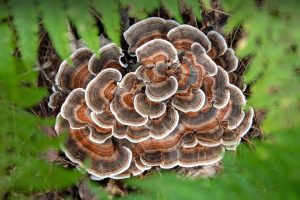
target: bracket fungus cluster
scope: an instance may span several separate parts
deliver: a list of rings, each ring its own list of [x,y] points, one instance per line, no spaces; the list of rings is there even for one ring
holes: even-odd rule
[[[235,85],[231,79],[231,75],[237,68],[239,62],[232,49],[228,48],[224,38],[219,33],[212,31],[205,34],[198,29],[188,25],[181,25],[174,21],[155,17],[143,20],[133,25],[124,33],[124,37],[129,46],[128,51],[129,55],[135,56],[139,65],[136,69],[126,73],[126,65],[121,62],[122,50],[114,43],[107,44],[94,54],[86,47],[78,49],[70,56],[71,62],[64,61],[60,67],[55,80],[58,89],[50,97],[49,107],[60,107],[60,112],[57,117],[56,126],[57,133],[67,133],[67,138],[63,149],[68,158],[73,162],[86,169],[94,179],[102,179],[108,177],[117,179],[137,175],[156,166],[163,168],[204,166],[213,164],[221,160],[226,149],[235,149],[251,126],[254,113],[252,107],[247,112],[242,109],[246,103],[242,90]]]

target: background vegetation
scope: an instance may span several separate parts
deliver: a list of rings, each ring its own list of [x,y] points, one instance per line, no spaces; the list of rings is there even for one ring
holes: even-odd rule
[[[300,199],[300,164],[299,159],[300,143],[300,26],[299,1],[262,0],[258,1],[250,0],[229,0],[220,2],[222,10],[215,9],[210,1],[184,0],[200,23],[206,12],[214,12],[224,14],[229,17],[225,27],[226,33],[234,38],[235,33],[242,30],[243,34],[235,43],[239,58],[248,60],[250,64],[246,68],[245,80],[249,85],[249,104],[259,110],[268,111],[262,127],[266,137],[263,141],[242,145],[236,153],[227,153],[224,162],[224,172],[216,177],[209,179],[188,180],[172,173],[162,172],[143,179],[137,178],[125,180],[124,184],[131,188],[125,199],[242,199]],[[36,111],[47,112],[36,106],[48,96],[48,91],[38,84],[38,74],[42,72],[39,60],[39,53],[41,32],[47,32],[57,54],[63,59],[67,59],[71,52],[68,37],[68,21],[70,21],[80,36],[90,48],[96,51],[99,47],[98,38],[98,18],[104,26],[106,34],[117,44],[121,44],[121,8],[128,8],[130,16],[139,19],[145,18],[161,6],[180,23],[185,21],[180,12],[180,0],[121,0],[117,1],[97,0],[84,1],[68,0],[33,0],[29,1],[13,0],[0,0],[0,156],[0,198],[17,199],[40,198],[37,194],[63,190],[69,186],[77,183],[84,175],[77,170],[64,168],[60,165],[44,161],[45,152],[49,153],[49,149],[58,149],[64,138],[53,138],[45,133],[53,124],[53,119],[44,117]],[[87,186],[98,198],[107,199],[108,195],[99,184],[88,180]],[[62,195],[71,198],[67,192]]]

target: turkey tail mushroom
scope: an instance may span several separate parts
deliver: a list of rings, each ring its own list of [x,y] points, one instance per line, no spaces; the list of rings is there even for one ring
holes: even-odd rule
[[[213,60],[215,61],[215,62],[229,73],[230,73],[236,70],[238,66],[238,59],[235,55],[234,50],[230,48],[228,48],[223,55],[219,56]]]
[[[205,93],[200,89],[193,89],[183,94],[180,93],[175,96],[172,101],[172,105],[178,110],[185,113],[190,112],[194,112],[198,111],[204,106],[205,100]]]
[[[119,174],[123,172],[129,168],[131,162],[132,154],[131,150],[127,148],[114,143],[111,139],[106,140],[105,142],[101,144],[95,143],[89,139],[90,132],[91,131],[87,128],[74,129],[69,126],[68,121],[58,115],[56,126],[57,134],[62,134],[67,133],[67,138],[63,146],[63,150],[67,157],[73,162],[77,164],[81,167],[86,169],[86,171],[95,177],[99,179],[103,179],[107,177],[111,177]]]
[[[168,32],[175,27],[179,25],[176,21],[170,20],[165,20],[161,18],[156,17],[152,17],[141,21],[131,26],[128,30],[124,32],[124,37],[127,42],[129,46],[128,52],[132,55],[134,55],[137,48],[149,41],[151,41],[154,39],[164,39],[164,41],[167,37]]]
[[[112,100],[117,89],[117,83],[121,81],[122,77],[121,73],[117,70],[112,68],[109,68],[102,71],[88,84],[85,95],[86,100],[89,107],[95,112],[102,112],[105,106],[108,106],[110,102]]]
[[[143,65],[145,66],[153,64],[157,65],[161,63],[167,62],[174,63],[178,61],[177,52],[173,45],[169,42],[165,40],[160,39],[156,39],[146,43],[139,47],[136,51],[137,57],[137,61]]]
[[[224,54],[227,49],[227,44],[223,36],[217,32],[215,31],[212,31],[208,32],[207,36],[211,42],[211,48],[208,54],[211,58],[215,58]]]
[[[123,71],[123,67],[127,67],[127,65],[120,62],[120,60],[124,55],[121,50],[116,44],[112,43],[110,43],[101,48],[100,49],[97,53],[93,54],[89,61],[88,66],[89,71],[93,74],[96,75],[102,71],[103,69],[112,68],[120,70],[118,71]]]
[[[62,117],[66,119],[69,123],[71,128],[76,129],[87,127],[90,129],[91,133],[90,138],[94,141],[98,143],[101,143],[111,136],[111,132],[110,129],[108,129],[98,126],[92,118],[91,115],[91,111],[88,107],[84,98],[85,92],[86,91],[81,88],[76,88],[78,89],[73,90],[66,99],[64,103],[61,108],[61,113]]]
[[[134,98],[134,107],[137,112],[144,117],[155,118],[159,117],[165,113],[166,109],[166,104],[161,102],[155,102],[150,100],[145,94],[141,93],[138,93]]]
[[[94,54],[87,48],[77,49],[68,60],[63,61],[56,76],[55,82],[57,90],[50,97],[49,107],[61,110],[54,127],[58,134],[66,134],[67,138],[63,150],[69,159],[92,175],[92,179],[99,180],[105,178],[121,179],[136,176],[153,167],[157,167],[169,169],[176,166],[189,167],[212,165],[218,163],[223,157],[225,150],[235,150],[243,137],[249,130],[253,120],[254,110],[244,111],[246,100],[240,86],[244,86],[242,77],[237,74],[238,61],[233,49],[227,47],[224,37],[215,31],[211,31],[206,34],[196,28],[189,25],[179,25],[176,21],[154,17],[137,22],[124,32],[124,37],[129,46],[128,53],[137,57],[137,70],[125,73],[127,64],[120,61],[123,55],[121,48],[111,42],[107,44]]]
[[[248,112],[247,111],[243,119],[238,127],[232,130],[228,129],[225,132],[223,138],[223,146],[224,144],[227,149],[235,149],[240,142],[242,137],[248,132],[251,127],[253,120],[254,115],[254,111],[253,108],[250,108]]]
[[[204,47],[205,51],[209,51],[211,48],[211,43],[207,36],[201,31],[198,29],[192,26],[188,25],[180,25],[170,30],[167,36],[177,50],[178,51],[186,51],[191,49],[192,44],[196,42],[200,44]]]
[[[72,90],[78,88],[85,88],[90,81],[94,78],[94,75],[89,72],[88,67],[88,63],[90,59],[92,56],[92,51],[86,48],[81,48],[77,50],[71,55],[70,60],[66,60],[62,62],[56,75],[55,79],[55,83],[58,87],[59,89],[66,90]]]
[[[160,102],[168,99],[173,96],[177,92],[178,84],[177,80],[174,76],[170,76],[167,80],[163,81],[164,82],[150,84],[146,86],[146,90],[145,93],[148,98],[152,101],[156,102]]]

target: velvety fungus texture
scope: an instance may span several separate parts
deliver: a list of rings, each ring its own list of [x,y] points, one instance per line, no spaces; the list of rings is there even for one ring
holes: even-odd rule
[[[163,168],[172,168],[176,166],[189,167],[211,165],[220,161],[224,155],[225,149],[234,150],[251,127],[254,112],[251,107],[247,112],[243,110],[246,100],[242,90],[231,82],[231,75],[237,69],[238,61],[233,49],[228,48],[225,40],[222,35],[214,31],[205,34],[198,29],[188,25],[181,25],[174,21],[153,17],[141,21],[133,25],[123,34],[129,46],[128,52],[131,56],[135,56],[139,65],[134,72],[125,73],[127,65],[120,61],[124,55],[119,47],[113,43],[107,44],[94,54],[87,47],[79,48],[71,55],[70,59],[63,62],[60,67],[55,80],[58,89],[50,97],[50,108],[60,107],[60,112],[57,117],[56,130],[58,134],[68,134],[63,150],[68,158],[73,162],[86,169],[94,179],[102,179],[108,177],[118,179],[137,175],[156,166]]]

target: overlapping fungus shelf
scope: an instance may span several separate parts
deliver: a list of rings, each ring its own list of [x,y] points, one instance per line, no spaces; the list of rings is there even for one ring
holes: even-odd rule
[[[77,49],[70,57],[71,62],[63,61],[56,76],[56,84],[58,89],[50,97],[49,107],[60,107],[60,113],[57,117],[56,130],[58,134],[63,133],[68,134],[63,150],[68,158],[73,162],[86,169],[95,179],[110,178],[126,178],[132,175],[137,175],[156,166],[163,168],[172,168],[176,166],[187,167],[210,165],[219,162],[222,158],[226,149],[235,149],[251,126],[254,112],[251,107],[247,113],[243,109],[246,103],[242,90],[231,81],[239,62],[232,49],[227,47],[226,41],[219,32],[211,31],[205,34],[198,29],[188,25],[181,25],[174,21],[154,17],[139,22],[133,25],[123,34],[129,46],[128,53],[132,56],[136,56],[139,67],[133,72],[125,73],[127,64],[123,64],[119,59],[124,55],[119,47],[113,43],[105,45],[95,54],[87,48]]]

